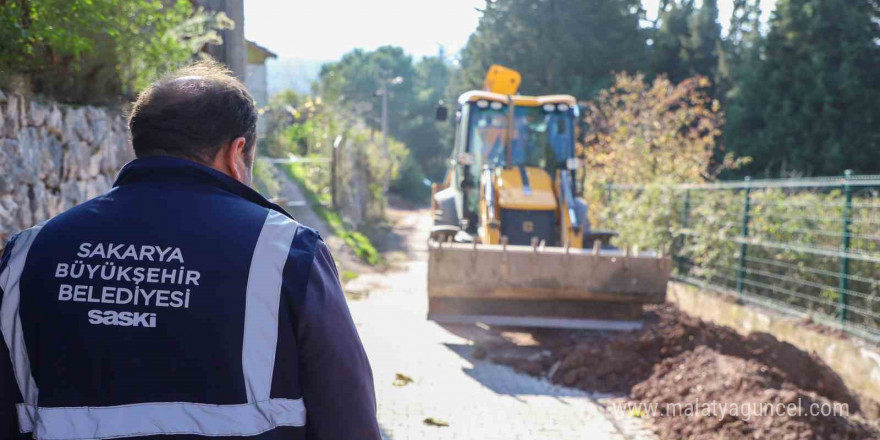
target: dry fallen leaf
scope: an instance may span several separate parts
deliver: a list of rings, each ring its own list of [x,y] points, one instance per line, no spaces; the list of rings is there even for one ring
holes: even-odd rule
[[[448,427],[449,423],[443,420],[432,417],[427,417],[423,422],[425,425],[443,427]]]
[[[394,382],[393,380],[393,385],[398,387],[402,387],[407,385],[410,383],[414,382],[414,379],[402,373],[396,373],[396,376]]]

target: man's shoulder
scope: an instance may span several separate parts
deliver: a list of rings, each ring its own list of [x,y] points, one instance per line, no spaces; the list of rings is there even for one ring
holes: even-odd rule
[[[288,233],[292,235],[290,250],[292,255],[303,253],[314,255],[323,243],[323,239],[317,230],[301,223],[292,217],[284,213],[269,209],[266,220],[266,226],[276,224],[289,231]]]
[[[271,228],[266,227],[273,223],[287,231],[281,234],[290,245],[291,255],[299,255],[312,259],[323,242],[320,234],[316,229],[300,223],[284,212],[257,204],[245,199],[222,193],[189,197],[171,209],[166,203],[174,200],[172,196],[164,197],[165,204],[144,200],[139,204],[130,195],[121,196],[118,191],[113,190],[75,206],[38,225],[14,235],[7,243],[6,248],[14,247],[17,237],[41,235],[39,241],[52,247],[74,236],[95,241],[121,242],[162,241],[181,244],[200,243],[206,240],[215,240],[220,233],[226,243],[238,243],[237,249],[246,249],[263,233],[272,233]]]
[[[149,221],[174,218],[181,226],[211,222],[216,223],[239,223],[245,221],[256,222],[266,217],[271,209],[233,194],[208,187],[178,188],[171,190],[166,186],[144,184],[133,187],[113,188],[105,193],[69,208],[43,223],[51,229],[64,226],[75,227],[92,224],[96,221],[137,218]]]
[[[0,242],[0,251],[2,251],[3,259],[2,261],[8,260],[9,256],[16,247],[20,248],[27,243],[21,243],[31,241],[35,237],[48,221],[47,220],[20,231],[16,232],[9,237],[5,239],[5,242]]]

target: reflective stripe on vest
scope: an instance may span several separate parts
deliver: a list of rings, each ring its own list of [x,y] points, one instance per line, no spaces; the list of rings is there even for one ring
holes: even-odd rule
[[[20,289],[20,279],[30,247],[42,227],[42,225],[20,232],[12,248],[8,265],[0,275],[0,286],[4,292],[0,309],[0,330],[10,354],[14,375],[25,404],[37,405],[39,392],[31,372],[30,363],[25,343],[19,311],[21,294]]]
[[[23,404],[17,406],[21,432],[33,432],[36,440],[104,439],[154,435],[187,434],[210,436],[252,436],[271,430],[279,426],[303,426],[305,422],[305,410],[302,399],[272,399],[267,401],[237,405],[217,405],[167,402],[103,407],[76,407],[54,408],[36,407]]]
[[[254,436],[281,426],[305,426],[306,412],[302,399],[270,398],[278,332],[278,319],[283,269],[299,224],[279,213],[269,210],[254,251],[248,277],[242,353],[242,363],[247,403],[227,405],[179,402],[158,402],[102,407],[39,407],[38,389],[32,376],[19,314],[20,292],[19,282],[29,249],[40,229],[36,227],[23,232],[14,244],[8,266],[0,276],[0,285],[4,292],[0,317],[0,329],[10,353],[16,379],[25,403],[16,405],[21,433],[33,432],[35,440],[103,439],[152,435],[189,434],[211,436]]]

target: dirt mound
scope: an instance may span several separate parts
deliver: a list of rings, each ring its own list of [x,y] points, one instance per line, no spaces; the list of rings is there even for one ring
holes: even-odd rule
[[[654,419],[655,425],[665,438],[735,439],[756,438],[791,439],[876,439],[877,432],[860,420],[848,417],[850,409],[810,392],[806,392],[786,380],[786,373],[756,361],[721,354],[704,346],[659,363],[650,378],[632,388],[631,396],[640,402],[659,403]]]
[[[653,416],[661,438],[704,438],[859,439],[880,438],[880,430],[859,421],[859,417],[809,415],[810,408],[833,408],[834,402],[845,405],[849,415],[859,411],[859,401],[847,388],[837,374],[815,356],[766,334],[755,334],[745,337],[728,328],[707,323],[684,314],[670,304],[648,309],[644,328],[638,331],[618,333],[545,331],[532,333],[547,355],[524,358],[507,355],[494,355],[492,347],[487,347],[489,358],[529,374],[546,376],[553,382],[592,391],[626,393],[639,402],[665,404],[692,404],[712,402],[745,405],[754,413],[778,403],[786,410],[791,403],[798,404],[799,411],[745,419],[742,414],[718,416],[662,414]]]
[[[645,327],[640,331],[591,335],[558,352],[558,358],[561,362],[553,379],[567,385],[604,392],[628,392],[632,387],[648,378],[661,360],[702,347],[708,347],[722,354],[748,359],[753,359],[777,369],[786,381],[834,400],[858,407],[857,402],[837,374],[816,357],[767,334],[752,334],[746,338],[729,328],[710,324],[686,315],[669,304],[650,309]]]

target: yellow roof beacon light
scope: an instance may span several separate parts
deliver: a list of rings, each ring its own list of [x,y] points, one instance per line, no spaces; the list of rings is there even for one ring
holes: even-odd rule
[[[496,64],[492,64],[489,69],[485,81],[485,90],[504,95],[515,95],[521,82],[521,75],[518,71]]]

